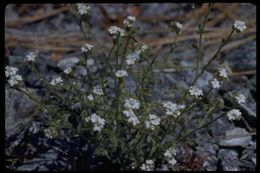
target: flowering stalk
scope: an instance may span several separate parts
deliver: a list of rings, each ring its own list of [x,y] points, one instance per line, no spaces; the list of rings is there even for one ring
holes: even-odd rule
[[[199,74],[197,75],[192,83],[192,85],[194,85],[198,79],[205,71],[212,62],[213,61],[215,60],[222,49],[227,43],[229,41],[235,30],[234,27],[226,39],[223,40],[219,48],[213,56],[209,61],[203,68]]]
[[[199,68],[200,63],[199,65],[200,60],[201,62],[202,56],[202,36],[204,32],[205,27],[208,20],[209,13],[211,9],[212,5],[211,3],[207,6],[209,7],[207,12],[205,16],[204,15],[204,20],[202,24],[203,25],[198,25],[199,40],[197,50],[196,66],[196,74],[195,76],[199,75],[198,74]]]
[[[147,67],[144,75],[143,76],[143,77],[139,83],[137,85],[135,92],[136,95],[138,95],[138,91],[141,85],[143,85],[144,82],[147,76],[152,69],[153,66],[158,56],[155,56],[151,62]]]

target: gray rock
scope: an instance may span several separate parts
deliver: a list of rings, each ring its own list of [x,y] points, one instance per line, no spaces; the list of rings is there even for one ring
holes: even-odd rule
[[[45,167],[47,166],[42,165],[36,170],[39,171],[49,171],[49,168]]]
[[[47,153],[42,154],[42,157],[48,160],[56,160],[58,157],[58,153],[51,149],[46,152]]]
[[[238,146],[247,147],[250,142],[252,137],[251,136],[245,129],[240,128],[236,127],[235,129],[229,130],[225,132],[225,138],[221,140],[220,140],[219,144],[222,146]]]
[[[29,108],[33,105],[33,102],[25,95],[15,90],[8,87],[6,87],[5,90],[5,133],[6,137],[8,137],[18,132],[23,128],[30,123],[33,118],[32,114],[28,114],[27,112]]]
[[[230,123],[229,123],[227,118],[225,117],[221,117],[223,118],[220,118],[211,124],[210,127],[209,127],[212,133],[213,137],[222,136],[224,135],[225,131],[232,129],[232,127]],[[222,113],[215,113],[217,114],[213,114],[213,116],[214,118],[220,115]]]
[[[218,153],[218,159],[220,159],[223,172],[224,171],[238,171],[240,170],[239,165],[238,153],[234,150],[222,149],[220,149]]]
[[[227,55],[228,56],[223,59],[227,60],[227,61],[229,65],[232,69],[241,70],[251,70],[256,68],[256,41],[254,41],[240,47],[239,49],[236,49]]]
[[[40,165],[41,164],[44,162],[41,158],[36,158],[29,160],[25,160],[23,165],[22,165],[17,168],[17,171],[33,171],[37,169]]]
[[[33,171],[37,169],[38,166],[39,168],[39,164],[37,163],[33,163],[35,164],[25,164],[21,166],[20,166],[15,170],[18,171]]]
[[[216,156],[218,148],[219,148],[218,145],[207,142],[199,141],[198,139],[197,143],[199,143],[199,146],[196,147],[196,152],[200,157],[205,158],[206,156],[206,159],[203,164],[204,169],[208,171],[216,171],[217,169],[217,156]]]

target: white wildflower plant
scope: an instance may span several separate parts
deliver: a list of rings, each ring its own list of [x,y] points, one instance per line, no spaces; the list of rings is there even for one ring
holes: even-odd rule
[[[161,120],[157,115],[153,114],[149,114],[149,119],[145,121],[145,124],[146,128],[153,130],[156,129],[154,128],[160,124],[160,120]]]
[[[235,98],[238,104],[242,104],[246,103],[246,98],[244,94],[240,94],[236,96],[235,97]]]
[[[155,167],[154,162],[153,160],[146,160],[145,163],[142,164],[140,168],[141,170],[146,171],[153,171]]]
[[[94,40],[87,40],[96,46],[87,43],[78,49],[79,57],[71,60],[73,65],[67,65],[50,79],[44,77],[33,62],[37,62],[39,55],[31,52],[23,59],[29,69],[39,77],[40,85],[47,91],[42,95],[31,91],[24,75],[24,81],[18,68],[6,65],[5,70],[6,84],[23,93],[35,102],[38,107],[37,111],[49,115],[41,117],[46,119],[46,128],[43,133],[50,140],[56,139],[60,130],[68,131],[68,136],[80,136],[88,146],[91,142],[95,157],[105,157],[111,159],[114,164],[121,165],[123,170],[129,170],[134,169],[146,171],[155,171],[157,165],[166,164],[172,170],[184,161],[176,154],[183,142],[189,142],[197,131],[209,125],[222,117],[238,121],[243,117],[238,107],[247,101],[243,94],[236,95],[233,99],[238,103],[230,107],[222,100],[211,90],[217,89],[229,79],[227,69],[221,68],[214,70],[214,77],[208,81],[208,85],[202,87],[197,82],[215,59],[230,39],[234,31],[243,32],[246,28],[245,23],[237,21],[230,28],[230,37],[221,42],[220,50],[209,61],[204,67],[200,68],[202,62],[198,61],[194,69],[194,79],[186,80],[187,85],[183,86],[177,82],[168,88],[160,83],[163,66],[158,65],[158,54],[154,55],[151,51],[154,47],[147,42],[147,45],[139,41],[135,34],[138,30],[135,25],[137,18],[129,16],[116,26],[110,26],[106,35],[112,36],[113,40],[111,48],[100,49],[106,47]],[[86,24],[86,17],[90,12],[90,6],[86,4],[77,4],[72,6],[80,15],[76,16],[80,24]],[[177,39],[183,31],[184,24],[174,21],[170,25]],[[203,25],[197,34],[204,34]],[[201,123],[191,124],[191,120],[197,120]],[[224,112],[217,117],[212,116],[220,112]],[[198,60],[203,53],[198,51]],[[168,54],[173,53],[172,47]],[[76,123],[69,122],[72,118]],[[81,71],[87,72],[82,76]],[[164,98],[158,98],[159,94]],[[160,59],[166,58],[167,54]],[[205,117],[197,116],[201,114]]]
[[[88,15],[90,11],[90,6],[87,4],[81,3],[77,3],[76,6],[79,14],[82,15]]]
[[[238,32],[242,32],[247,28],[244,21],[238,20],[236,20],[233,25],[233,28]]]
[[[241,114],[240,110],[237,109],[234,109],[230,110],[227,114],[227,116],[229,120],[240,120],[241,118],[242,112]]]
[[[82,48],[81,46],[81,50],[83,53],[87,53],[91,51],[94,47],[93,45],[86,43]]]
[[[37,52],[29,52],[28,55],[27,54],[24,60],[24,61],[29,62],[34,62],[36,57],[37,57]]]
[[[194,98],[199,98],[199,97],[203,96],[203,93],[202,89],[201,89],[196,86],[191,86],[189,90],[190,95],[196,97]]]
[[[116,26],[111,26],[108,30],[109,34],[114,38],[112,39],[115,39],[119,37],[124,37],[125,35],[125,30]]]
[[[127,71],[123,70],[119,70],[117,71],[116,71],[115,75],[120,78],[125,76],[129,76],[128,75]]]

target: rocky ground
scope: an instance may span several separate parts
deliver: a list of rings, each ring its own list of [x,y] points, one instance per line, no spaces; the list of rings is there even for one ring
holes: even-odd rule
[[[213,10],[209,18],[207,37],[205,41],[205,50],[203,61],[204,65],[213,51],[217,49],[217,44],[232,25],[234,19],[244,20],[248,27],[247,31],[239,35],[235,35],[232,41],[224,49],[220,57],[212,66],[221,64],[230,68],[232,73],[228,82],[217,93],[230,105],[234,104],[227,96],[235,91],[240,91],[246,95],[248,102],[239,108],[243,114],[244,120],[232,123],[225,117],[221,118],[207,128],[196,133],[195,147],[187,149],[182,145],[178,146],[179,160],[187,159],[187,153],[197,157],[186,161],[184,166],[186,170],[253,171],[256,167],[256,39],[256,7],[251,4],[218,4]],[[13,5],[6,6],[5,46],[6,50],[5,62],[10,65],[18,67],[31,91],[39,94],[41,90],[38,79],[27,70],[23,62],[24,56],[31,50],[39,50],[41,58],[37,61],[37,65],[42,73],[47,77],[64,68],[66,64],[70,63],[71,59],[80,55],[80,48],[84,40],[80,34],[80,30],[69,11],[63,4]],[[112,165],[103,158],[92,158],[90,145],[87,150],[83,140],[79,137],[69,138],[65,136],[52,140],[46,138],[43,132],[42,115],[34,112],[34,104],[24,95],[12,89],[6,83],[5,94],[5,138],[6,146],[5,150],[8,169],[21,171],[28,170],[76,170],[108,168]],[[169,87],[178,82],[183,87],[187,87],[190,79],[194,76],[192,70],[195,64],[194,51],[191,47],[191,43],[196,43],[195,36],[195,24],[191,14],[191,4],[160,4],[154,3],[152,4],[106,4],[92,5],[90,24],[98,41],[109,44],[103,45],[104,49],[112,47],[106,30],[111,25],[119,25],[124,17],[128,15],[137,15],[137,23],[140,27],[140,33],[137,38],[151,46],[154,53],[160,52],[161,57],[170,47],[173,36],[167,26],[167,21],[178,20],[184,24],[183,36],[178,43],[176,52],[171,58],[171,63],[160,61],[159,65],[163,70],[157,73],[161,82],[155,85],[154,97],[161,98],[160,86]],[[207,81],[211,74],[206,72],[198,82],[201,87],[207,85]],[[205,13],[205,7],[202,3],[196,6],[200,15]],[[167,170],[166,166],[162,165],[161,170]],[[133,85],[130,80],[128,85]],[[85,73],[79,70],[79,74]],[[197,162],[201,164],[191,164]]]

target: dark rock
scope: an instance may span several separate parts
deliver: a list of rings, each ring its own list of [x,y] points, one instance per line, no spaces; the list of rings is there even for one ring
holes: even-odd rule
[[[250,142],[252,137],[251,136],[245,129],[240,128],[236,127],[235,129],[229,130],[225,132],[225,138],[221,140],[220,140],[219,144],[222,146],[238,146],[247,147]]]
[[[28,114],[27,111],[33,106],[33,102],[25,95],[15,90],[8,87],[6,87],[5,90],[5,132],[6,137],[8,137],[17,132],[18,132],[32,121],[33,117],[32,114]]]
[[[235,70],[251,70],[256,68],[256,41],[254,41],[240,47],[239,49],[236,49],[227,55],[224,59],[227,60],[228,63],[231,68]]]
[[[220,161],[222,168],[223,171],[240,171],[239,164],[238,153],[234,150],[224,149],[220,149],[218,153],[218,158]]]

